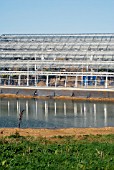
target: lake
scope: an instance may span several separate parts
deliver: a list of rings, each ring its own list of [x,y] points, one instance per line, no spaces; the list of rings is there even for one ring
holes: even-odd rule
[[[20,112],[24,109],[21,125],[22,128],[65,128],[74,127],[78,128],[93,127],[107,127],[114,126],[114,104],[109,102],[91,102],[87,101],[81,102],[83,101],[62,100],[57,100],[51,99],[47,100],[41,99],[16,99],[4,98],[0,98],[0,127],[18,127],[19,117]]]

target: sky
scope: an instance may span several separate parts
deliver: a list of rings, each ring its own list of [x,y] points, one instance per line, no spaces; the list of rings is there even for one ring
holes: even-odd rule
[[[0,0],[0,34],[65,34],[86,33],[114,33],[114,0]]]

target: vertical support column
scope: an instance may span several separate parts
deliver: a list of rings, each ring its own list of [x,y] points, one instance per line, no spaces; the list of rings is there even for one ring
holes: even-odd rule
[[[10,74],[8,80],[8,85],[10,85]]]
[[[86,76],[86,88],[88,85],[88,76]]]
[[[29,73],[27,73],[27,86],[29,86]]]
[[[18,86],[20,86],[20,82],[21,76],[20,74],[18,77]]]
[[[80,83],[82,87],[83,85],[83,74],[81,77],[81,83]]]
[[[85,87],[87,87],[88,81],[88,77],[86,76],[84,76],[83,82]]]
[[[36,72],[35,75],[35,86],[37,86],[36,79]]]
[[[57,85],[57,77],[56,75],[55,84],[55,88]]]
[[[27,67],[27,86],[29,86],[29,64]]]
[[[36,63],[35,65],[35,68],[34,68],[36,72]]]
[[[97,77],[96,75],[95,82],[95,88],[97,85]]]
[[[47,74],[46,83],[47,88],[48,86],[48,78],[49,78]]]
[[[36,63],[35,65],[35,69],[34,67],[35,71],[35,87],[37,85],[36,80],[36,69],[37,71],[36,67]],[[35,59],[36,61],[36,57],[35,55]]]
[[[1,76],[0,78],[0,86],[1,84]]]
[[[67,81],[67,77],[66,75],[65,83],[65,87],[66,87]]]
[[[37,81],[36,82],[36,87],[37,85],[39,76],[38,78],[38,74],[36,77]]]
[[[106,74],[105,86],[106,89],[108,84],[107,80],[107,76]]]
[[[41,60],[44,60],[43,51],[43,41],[42,43],[42,51]]]
[[[75,82],[75,87],[77,87],[77,77],[76,75]]]

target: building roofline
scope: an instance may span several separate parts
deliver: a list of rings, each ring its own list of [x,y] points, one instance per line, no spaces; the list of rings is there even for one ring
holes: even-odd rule
[[[69,34],[64,34],[60,33],[62,34],[58,34],[54,33],[56,34],[1,34],[0,36],[5,36],[3,37],[8,36],[114,36],[114,33],[83,33]]]

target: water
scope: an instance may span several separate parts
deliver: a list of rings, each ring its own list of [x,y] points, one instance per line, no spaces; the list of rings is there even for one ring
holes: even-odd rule
[[[23,116],[22,122],[21,123],[21,127],[24,128],[29,128],[27,127],[36,128],[54,128],[85,127],[99,127],[114,126],[114,103],[92,102],[73,101],[69,100],[57,100],[49,99],[51,100],[27,99],[9,99],[1,98],[0,101],[0,127],[18,127],[18,123],[19,115],[20,111],[25,110]]]

